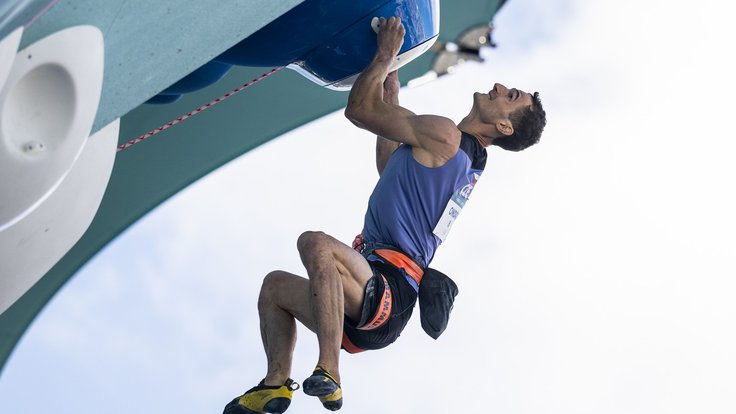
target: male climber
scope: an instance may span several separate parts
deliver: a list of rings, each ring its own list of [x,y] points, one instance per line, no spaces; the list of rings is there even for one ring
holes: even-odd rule
[[[431,115],[417,115],[398,105],[399,82],[395,72],[389,75],[389,69],[403,42],[405,30],[398,17],[380,20],[375,57],[356,81],[350,93],[345,116],[356,125],[378,135],[376,155],[380,178],[370,198],[359,249],[355,249],[322,232],[307,231],[298,238],[297,245],[308,279],[282,271],[271,272],[264,279],[258,302],[261,333],[267,359],[267,373],[261,382],[225,407],[225,413],[282,413],[289,407],[293,391],[299,387],[290,377],[296,334],[296,319],[318,335],[319,355],[314,372],[301,384],[305,393],[319,398],[325,408],[336,411],[343,405],[339,361],[340,348],[352,353],[383,348],[395,341],[406,324],[422,287],[429,286],[430,262],[485,166],[487,146],[496,145],[508,150],[519,151],[538,142],[545,123],[545,113],[537,95],[497,84],[487,93],[474,93],[471,112],[457,125],[447,118]]]

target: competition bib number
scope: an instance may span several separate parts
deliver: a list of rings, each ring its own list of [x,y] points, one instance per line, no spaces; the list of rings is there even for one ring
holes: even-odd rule
[[[444,242],[452,226],[468,199],[480,175],[474,173],[472,182],[456,190],[450,199],[439,221],[433,231],[434,234],[443,242]]]

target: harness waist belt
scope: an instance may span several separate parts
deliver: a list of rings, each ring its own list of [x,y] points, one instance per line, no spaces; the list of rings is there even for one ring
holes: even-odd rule
[[[421,267],[416,264],[415,262],[402,252],[390,249],[379,248],[374,250],[375,253],[390,263],[398,268],[403,268],[409,277],[416,282],[417,286],[419,286],[424,273]]]

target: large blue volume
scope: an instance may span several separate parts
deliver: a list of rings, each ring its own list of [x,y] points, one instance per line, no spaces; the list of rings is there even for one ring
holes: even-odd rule
[[[345,88],[352,84],[352,79],[364,69],[371,60],[376,47],[376,35],[371,26],[372,17],[400,16],[406,29],[406,33],[400,55],[432,40],[439,35],[439,0],[364,0],[356,1],[334,0],[307,0],[302,3],[171,86],[152,99],[149,103],[166,103],[175,101],[181,94],[205,87],[217,81],[234,65],[254,67],[269,67],[287,66],[298,71],[311,80],[323,86]]]

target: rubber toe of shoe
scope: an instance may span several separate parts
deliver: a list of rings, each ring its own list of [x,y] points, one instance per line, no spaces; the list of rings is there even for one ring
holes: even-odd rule
[[[251,410],[239,404],[240,397],[236,397],[236,398],[226,405],[224,409],[223,414],[263,414],[258,412]]]
[[[320,400],[325,408],[332,411],[336,411],[340,409],[342,406],[342,398],[340,398],[336,400],[323,400],[321,397]]]
[[[251,410],[239,403],[240,397],[239,397],[232,400],[224,409],[223,414],[265,414],[263,413],[282,414],[287,410],[292,400],[285,398],[275,398],[264,405],[264,410],[263,412]]]
[[[313,375],[307,379],[303,382],[303,389],[305,394],[312,396],[323,396],[334,393],[339,387],[337,384],[328,378],[323,376],[317,376]]]
[[[306,395],[317,396],[325,408],[332,411],[339,410],[342,406],[342,391],[340,385],[325,371],[318,367],[310,377],[303,381],[302,387]]]

